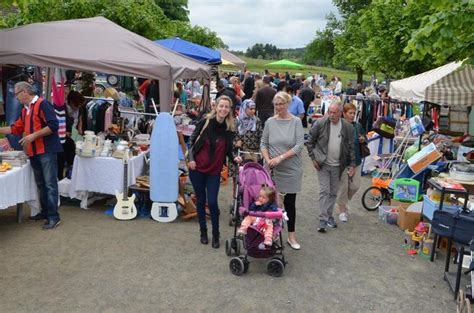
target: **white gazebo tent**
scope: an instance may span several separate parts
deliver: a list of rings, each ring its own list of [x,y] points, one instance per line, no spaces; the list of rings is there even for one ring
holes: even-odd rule
[[[73,69],[81,71],[98,71],[110,74],[148,78],[160,80],[160,102],[162,111],[167,111],[171,103],[173,81],[179,78],[202,78],[210,80],[210,67],[166,48],[158,46],[151,41],[132,32],[127,30],[103,17],[90,18],[42,23],[37,23],[0,31],[0,64],[27,65],[35,65],[53,68]]]
[[[471,106],[474,101],[474,70],[472,66],[467,64],[463,66],[462,62],[453,62],[437,68],[411,77],[395,81],[390,84],[390,88],[389,97],[403,101],[413,101],[420,102],[424,101],[443,105],[463,107]]]
[[[427,102],[450,107],[451,110],[462,111],[467,112],[467,108],[474,104],[474,67],[469,64],[463,64],[463,62],[453,62],[437,68],[408,78],[392,82],[390,85],[389,97],[403,101]],[[469,122],[471,129],[474,123],[472,109],[471,112]]]

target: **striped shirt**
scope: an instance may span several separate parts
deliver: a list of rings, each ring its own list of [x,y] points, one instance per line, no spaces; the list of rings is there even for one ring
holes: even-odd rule
[[[49,135],[37,138],[29,145],[25,147],[27,155],[30,157],[46,153],[55,153],[62,152],[62,147],[60,143],[57,131],[58,131],[58,121],[52,105],[47,101],[35,96],[29,107],[23,107],[20,118],[11,126],[11,133],[20,136],[26,136],[39,131],[45,127],[49,127],[53,133]]]

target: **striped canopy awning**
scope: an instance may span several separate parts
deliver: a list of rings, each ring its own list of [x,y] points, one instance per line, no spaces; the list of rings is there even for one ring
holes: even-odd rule
[[[418,102],[425,101],[438,104],[464,108],[470,106],[474,103],[474,67],[468,64],[463,65],[462,62],[453,62],[437,68],[405,79],[392,82],[390,85],[390,90],[389,94],[392,98],[404,101],[414,101]]]

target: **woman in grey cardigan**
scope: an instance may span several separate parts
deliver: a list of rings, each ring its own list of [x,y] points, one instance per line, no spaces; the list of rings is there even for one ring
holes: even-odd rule
[[[304,134],[301,119],[292,115],[288,110],[289,105],[292,99],[286,92],[278,92],[273,99],[275,115],[265,123],[261,144],[261,151],[265,161],[272,171],[272,176],[278,190],[283,198],[283,204],[288,216],[288,243],[290,247],[296,250],[300,250],[300,245],[296,240],[295,230],[296,210],[295,206],[296,198],[296,194],[301,191],[302,179],[303,174],[301,153],[304,143]]]

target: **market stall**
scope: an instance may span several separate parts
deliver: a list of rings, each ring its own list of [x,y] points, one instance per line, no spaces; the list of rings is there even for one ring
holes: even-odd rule
[[[22,211],[22,204],[27,202],[31,209],[31,214],[36,215],[39,211],[39,204],[37,191],[32,169],[28,162],[20,166],[11,166],[9,167],[5,166],[5,171],[0,172],[0,210],[8,209],[13,206],[17,206],[17,221],[21,223]],[[8,153],[2,153],[0,157],[4,156]]]
[[[246,62],[241,59],[227,50],[222,48],[217,49],[221,53],[222,63],[224,65],[233,65],[237,67],[243,71],[246,66]]]
[[[103,17],[90,18],[42,23],[37,23],[0,31],[0,64],[12,64],[21,65],[32,64],[45,67],[70,69],[93,72],[97,71],[105,73],[154,79],[162,81],[160,85],[160,102],[162,111],[168,111],[171,103],[173,81],[179,78],[199,78],[210,79],[210,68],[204,64],[174,52],[164,47],[158,46],[151,41],[125,29]]]
[[[124,165],[121,159],[110,157],[86,157],[76,156],[74,162],[73,170],[69,186],[67,196],[81,200],[80,208],[87,209],[89,194],[93,192],[103,194],[114,195],[118,192],[122,192],[124,177]],[[145,154],[142,153],[131,158],[128,163],[127,180],[127,187],[136,183],[136,177],[142,175],[145,164]]]
[[[221,64],[221,54],[219,51],[200,45],[187,41],[178,37],[163,39],[154,41],[154,43],[160,46],[165,47],[180,54],[209,65],[214,64]]]
[[[373,126],[376,132],[387,140],[391,137],[396,139],[397,128],[405,134],[404,138],[416,138],[417,142],[405,149],[400,145],[392,151],[392,147],[383,155],[384,144],[374,145],[370,150],[376,150],[379,157],[372,179],[372,184],[362,195],[362,204],[368,210],[377,209],[380,219],[389,224],[397,224],[404,233],[404,247],[408,255],[418,255],[423,258],[433,261],[435,256],[440,250],[444,250],[445,268],[444,276],[455,295],[466,287],[465,277],[462,273],[462,255],[467,246],[474,238],[474,189],[472,185],[474,178],[474,147],[470,150],[462,149],[464,145],[472,145],[474,140],[468,134],[468,113],[474,101],[474,72],[472,66],[458,61],[421,74],[390,83],[390,101],[405,103],[420,103],[424,105],[424,114],[414,114],[411,118],[402,113],[403,118],[398,114],[382,114],[380,120],[383,124]],[[443,117],[448,119],[448,129],[452,131],[452,136],[439,133],[443,128]],[[449,269],[452,258],[452,250],[456,250],[457,256],[453,259],[459,261],[454,273]],[[421,115],[425,115],[425,123],[421,123]],[[431,123],[431,129],[424,128]]]
[[[453,62],[437,68],[411,77],[392,82],[390,86],[389,96],[400,101],[406,101],[432,103],[440,106],[440,110],[433,118],[439,117],[439,128],[459,133],[468,132],[474,136],[474,111],[467,108],[471,107],[474,101],[474,70],[473,66],[462,62]]]

